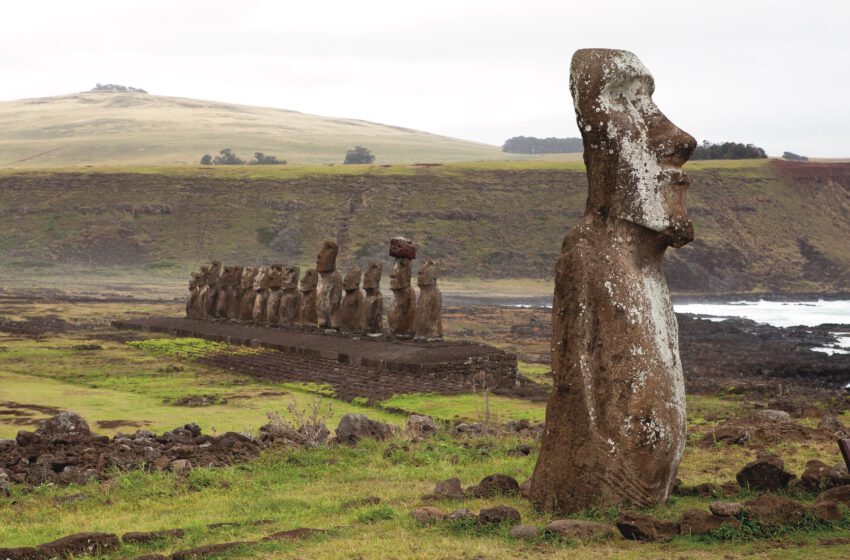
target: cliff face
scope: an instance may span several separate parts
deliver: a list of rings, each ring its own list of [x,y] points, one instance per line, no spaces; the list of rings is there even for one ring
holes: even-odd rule
[[[0,174],[0,265],[12,269],[74,264],[182,273],[215,256],[226,262],[252,263],[282,261],[308,266],[325,236],[339,239],[341,265],[386,257],[388,238],[399,234],[418,242],[421,259],[441,259],[444,277],[551,278],[564,233],[583,215],[587,181],[579,164],[518,163],[498,164],[376,167],[367,169],[292,168],[279,171],[221,170],[182,168],[131,172],[28,172]],[[742,292],[834,292],[850,290],[850,164],[763,162],[700,163],[686,168],[693,180],[688,203],[698,239],[682,249],[668,251],[665,268],[673,291],[697,293]]]

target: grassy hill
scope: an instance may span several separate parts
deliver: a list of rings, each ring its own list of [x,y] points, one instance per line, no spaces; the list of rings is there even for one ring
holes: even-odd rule
[[[587,182],[580,162],[492,162],[422,166],[310,166],[215,168],[96,168],[80,171],[0,171],[0,266],[10,274],[41,269],[45,278],[54,278],[56,266],[84,269],[104,267],[184,279],[188,271],[215,257],[229,263],[293,262],[311,267],[322,238],[331,237],[340,241],[342,266],[386,257],[388,239],[396,234],[412,237],[420,247],[420,257],[441,259],[444,278],[467,279],[466,286],[489,289],[474,278],[550,280],[564,233],[583,214]],[[702,162],[687,165],[694,182],[688,199],[698,239],[684,249],[668,252],[667,274],[675,291],[696,293],[743,292],[834,292],[850,290],[850,164],[787,163],[762,161]]]
[[[498,147],[431,134],[425,132],[352,119],[325,117],[284,110],[136,93],[101,91],[0,103],[0,167],[31,167],[105,165],[173,165],[196,164],[205,153],[215,154],[228,146],[244,159],[251,159],[255,151],[275,155],[292,163],[341,163],[347,149],[357,145],[365,145],[375,154],[379,163],[510,159]]]

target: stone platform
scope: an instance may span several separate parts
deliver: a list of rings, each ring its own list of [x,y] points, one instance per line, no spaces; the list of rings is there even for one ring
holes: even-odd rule
[[[486,345],[456,341],[426,342],[393,340],[388,337],[373,338],[352,336],[299,327],[267,327],[241,323],[180,318],[156,317],[113,322],[113,327],[125,330],[139,330],[193,337],[277,351],[255,355],[219,355],[203,358],[204,362],[249,375],[285,381],[300,381],[326,383],[333,386],[341,398],[367,397],[373,399],[387,398],[395,394],[422,392],[453,394],[470,391],[486,377],[488,389],[503,393],[521,393],[528,383],[518,374],[516,355]]]

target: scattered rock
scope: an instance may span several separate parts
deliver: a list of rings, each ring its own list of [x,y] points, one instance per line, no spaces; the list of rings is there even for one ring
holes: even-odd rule
[[[830,522],[842,520],[844,517],[843,511],[838,503],[833,501],[821,501],[814,504],[807,508],[808,513],[815,518],[821,521]]]
[[[792,422],[792,417],[788,412],[781,410],[767,409],[758,411],[753,415],[753,419],[757,421],[772,423],[777,423]]]
[[[173,461],[169,465],[169,470],[177,474],[184,473],[191,471],[192,467],[192,463],[187,459],[178,459]]]
[[[637,512],[627,511],[621,511],[615,523],[617,528],[625,539],[649,542],[652,541],[664,541],[668,540],[679,533],[679,528],[678,523],[659,519],[650,515]]]
[[[116,550],[120,543],[118,537],[112,533],[88,532],[69,535],[48,543],[40,545],[37,549],[42,556],[50,558],[62,558],[81,555],[91,555],[96,554],[101,555]]]
[[[42,560],[43,556],[33,547],[22,547],[18,548],[0,548],[0,560]]]
[[[274,533],[263,538],[262,541],[299,540],[310,536],[314,534],[323,533],[324,529],[304,528],[298,528]]]
[[[434,507],[427,506],[414,509],[409,513],[413,518],[420,523],[424,524],[428,524],[441,521],[446,517],[444,512],[441,509]]]
[[[381,504],[381,498],[377,496],[369,496],[362,498],[354,499],[347,501],[342,506],[347,509],[353,509],[368,506]]]
[[[418,415],[414,414],[409,417],[406,426],[405,431],[411,438],[418,439],[427,437],[435,434],[439,431],[439,427],[431,417],[423,415]]]
[[[800,487],[809,492],[816,492],[843,485],[850,484],[850,476],[845,465],[841,464],[830,466],[818,460],[812,460],[806,463],[805,469],[800,478]]]
[[[477,515],[468,509],[464,508],[460,508],[451,512],[446,518],[453,521],[464,520],[477,520]]]
[[[741,503],[737,502],[721,502],[717,501],[710,504],[709,508],[714,515],[721,517],[737,517],[741,514],[743,507]]]
[[[147,532],[129,532],[124,534],[121,539],[124,543],[142,544],[169,538],[182,538],[185,533],[183,529],[174,529],[170,530],[166,530]]]
[[[480,524],[500,524],[508,522],[515,524],[521,522],[521,517],[519,511],[512,507],[501,504],[493,507],[481,509],[478,516]]]
[[[705,511],[697,509],[690,509],[683,513],[679,523],[680,533],[684,535],[701,535],[706,534],[725,526],[740,527],[741,521],[733,517],[725,516],[717,516]]]
[[[530,421],[526,419],[521,419],[519,420],[514,420],[507,423],[505,427],[507,431],[516,432],[520,432],[531,429]]]
[[[519,483],[513,478],[509,476],[501,474],[494,474],[486,477],[476,486],[472,488],[472,495],[478,498],[482,498],[506,495],[515,495],[519,493]]]
[[[191,395],[189,396],[185,396],[177,399],[172,403],[176,406],[195,407],[202,407],[220,404],[226,404],[227,400],[216,395]]]
[[[569,519],[562,519],[553,521],[544,527],[544,530],[549,533],[557,534],[563,537],[581,541],[608,538],[612,537],[614,534],[613,528],[609,525],[590,521]]]
[[[827,501],[833,501],[844,504],[846,506],[850,507],[850,484],[843,485],[832,488],[822,493],[817,499],[818,502]]]
[[[92,435],[88,424],[81,416],[73,412],[63,412],[53,417],[46,419],[34,433],[40,437],[53,443],[64,442],[70,443],[74,441]]]
[[[830,415],[826,415],[819,421],[818,429],[832,435],[834,438],[843,438],[850,435],[850,431],[836,416]]]
[[[747,443],[751,437],[751,431],[746,426],[736,425],[728,425],[719,427],[715,430],[706,434],[701,442],[705,445],[709,445],[717,443],[721,443],[741,445]]]
[[[219,554],[250,543],[241,542],[231,542],[206,545],[190,549],[178,551],[171,554],[171,560],[190,560],[199,558],[203,558]]]
[[[78,344],[71,346],[71,349],[75,351],[95,351],[103,349],[101,345],[97,344]]]
[[[737,475],[737,480],[741,487],[756,490],[766,490],[771,491],[787,487],[789,482],[796,477],[795,475],[785,470],[783,460],[776,455],[764,454],[759,456],[756,460],[746,465]]]
[[[541,532],[538,526],[517,524],[510,529],[510,536],[514,538],[528,540],[535,540],[540,536]]]
[[[390,424],[370,419],[363,414],[349,413],[342,417],[336,430],[336,434],[337,440],[341,443],[354,444],[365,438],[370,438],[380,440],[384,440],[395,435],[396,427]]]
[[[460,478],[451,478],[443,481],[437,482],[433,494],[436,499],[454,499],[461,500],[465,498],[461,485]]]
[[[760,522],[767,525],[794,525],[802,521],[806,512],[806,508],[801,504],[791,499],[771,494],[766,494],[744,503],[744,511],[748,513],[750,519]]]

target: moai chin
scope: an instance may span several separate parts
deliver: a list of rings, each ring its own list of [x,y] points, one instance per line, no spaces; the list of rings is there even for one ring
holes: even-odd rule
[[[316,269],[319,275],[319,280],[317,292],[317,312],[318,316],[317,327],[335,330],[339,329],[339,312],[342,294],[342,277],[336,269],[336,260],[338,252],[338,246],[336,242],[331,240],[326,240],[317,256]]]
[[[221,266],[219,261],[212,261],[211,265],[208,270],[207,277],[207,286],[206,290],[202,292],[202,305],[204,318],[210,319],[215,317],[216,305],[220,290],[221,270]]]
[[[279,314],[279,321],[283,324],[293,324],[299,322],[300,313],[302,301],[302,294],[298,289],[298,284],[300,272],[300,268],[296,266],[285,266],[283,271],[282,288],[283,295],[281,299]],[[314,320],[313,325],[316,324]]]
[[[226,298],[227,311],[226,316],[228,320],[239,320],[240,316],[240,306],[243,293],[242,288],[243,267],[239,266],[232,266],[228,281],[230,288],[227,293]]]
[[[267,302],[269,296],[270,280],[270,267],[263,266],[258,269],[253,282],[253,288],[255,295],[252,311],[251,320],[255,323],[259,324],[265,322],[266,318],[265,314]]]
[[[416,300],[415,291],[411,285],[412,267],[412,260],[415,256],[415,247],[410,240],[403,238],[393,238],[390,243],[390,256],[395,258],[394,266],[390,276],[390,287],[393,293],[393,299],[387,317],[390,333],[396,337],[402,339],[412,338],[415,334],[415,324]]]
[[[343,279],[343,286],[344,294],[340,309],[340,327],[345,331],[353,333],[360,333],[363,329],[363,320],[365,300],[362,290],[360,288],[362,273],[361,269],[357,267],[353,267],[348,270]]]
[[[531,480],[530,497],[541,510],[570,513],[593,506],[612,507],[628,504],[641,507],[665,501],[671,492],[686,439],[685,397],[682,369],[679,357],[677,324],[660,264],[667,247],[680,247],[693,239],[693,227],[686,213],[685,194],[690,181],[681,168],[696,147],[695,139],[675,126],[653,103],[654,79],[634,54],[618,50],[590,49],[576,51],[571,65],[571,87],[578,124],[582,135],[589,188],[585,216],[565,237],[556,270],[553,310],[552,366],[554,378],[538,460]]]
[[[363,329],[366,334],[370,336],[381,336],[383,333],[383,296],[380,290],[380,282],[382,274],[383,264],[379,261],[371,261],[369,264],[363,280],[363,287],[366,293],[364,306],[363,319]]]
[[[317,302],[317,295],[318,273],[313,269],[307,269],[300,281],[299,288],[301,295],[301,303],[299,313],[299,323],[315,327],[318,323]]]
[[[417,300],[415,321],[416,327],[416,337],[425,340],[441,340],[443,336],[442,315],[442,294],[437,286],[438,266],[434,261],[428,260],[419,269],[417,275],[417,284],[419,288],[419,296]]]
[[[272,264],[269,269],[269,294],[266,302],[265,315],[266,323],[273,326],[278,324],[280,302],[283,294],[282,289],[283,269],[285,265],[279,264]]]
[[[238,319],[241,321],[252,321],[254,301],[256,296],[254,289],[254,280],[259,270],[254,267],[244,267],[242,274],[240,285],[241,295],[241,299],[239,305],[239,315]]]

